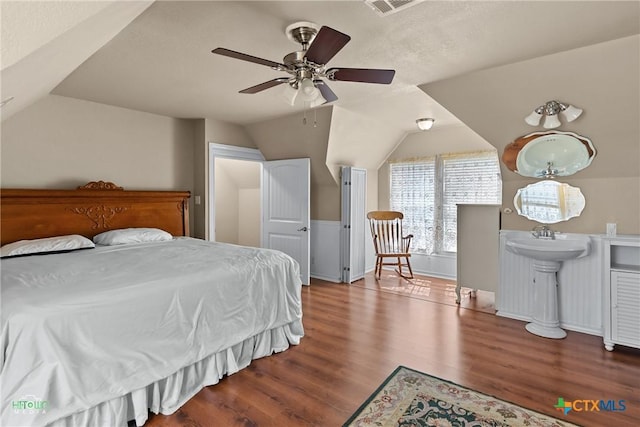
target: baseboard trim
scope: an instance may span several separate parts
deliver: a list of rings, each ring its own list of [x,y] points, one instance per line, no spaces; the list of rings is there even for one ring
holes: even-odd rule
[[[330,282],[335,283],[342,283],[341,278],[339,278],[324,276],[312,273],[311,275],[310,273],[310,277],[316,279]]]
[[[457,277],[444,274],[422,270],[418,270],[412,267],[413,273],[418,275],[431,277],[449,280],[456,280]],[[383,270],[388,271],[394,271],[394,267],[383,267]],[[373,272],[375,268],[369,269],[365,271],[368,273]]]

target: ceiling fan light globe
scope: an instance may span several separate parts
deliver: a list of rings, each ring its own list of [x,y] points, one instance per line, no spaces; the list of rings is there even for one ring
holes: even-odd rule
[[[298,90],[297,90],[289,84],[285,84],[282,93],[282,95],[287,102],[292,106],[296,106],[296,99],[298,95]]]
[[[299,91],[302,98],[306,101],[313,101],[320,96],[320,92],[315,86],[312,80],[305,78],[300,82],[299,87]]]
[[[315,99],[310,102],[310,108],[316,107],[321,105],[327,102],[318,89],[317,88],[319,96]]]

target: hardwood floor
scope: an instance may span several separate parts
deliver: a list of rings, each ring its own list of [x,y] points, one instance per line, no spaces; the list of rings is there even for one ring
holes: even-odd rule
[[[455,295],[456,281],[417,275],[412,279],[406,279],[399,276],[392,271],[384,270],[379,281],[372,274],[366,275],[364,279],[352,283],[352,286],[360,286],[368,289],[408,296],[414,298],[421,299],[441,304],[447,304],[455,307],[459,306],[455,303]],[[489,313],[495,313],[494,292],[477,291],[474,297],[470,296],[472,289],[462,287],[460,307],[470,309],[482,311]]]
[[[602,338],[569,331],[566,340],[553,340],[537,337],[525,331],[523,322],[499,317],[486,312],[492,310],[492,303],[486,295],[476,301],[466,296],[461,307],[455,305],[450,282],[418,277],[431,291],[417,289],[413,294],[392,274],[384,274],[379,285],[371,276],[350,286],[316,280],[302,290],[305,335],[300,344],[280,354],[253,361],[250,367],[224,379],[217,385],[204,389],[171,416],[153,416],[146,427],[179,426],[340,426],[367,398],[398,365],[403,365],[567,421],[586,426],[640,426],[640,351],[618,346],[612,353],[603,349]],[[565,416],[554,408],[559,396],[566,400],[625,400],[627,410],[615,412],[570,412]]]

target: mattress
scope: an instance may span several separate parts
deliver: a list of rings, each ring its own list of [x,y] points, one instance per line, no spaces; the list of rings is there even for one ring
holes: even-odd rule
[[[172,241],[101,247],[65,253],[4,259],[0,262],[2,286],[2,346],[0,379],[2,386],[2,425],[47,425],[79,414],[109,402],[151,387],[185,372],[184,368],[208,363],[226,352],[247,353],[242,347],[276,330],[280,337],[260,350],[258,357],[286,349],[289,344],[297,344],[303,335],[299,267],[293,259],[279,251],[238,246],[181,237]],[[201,387],[218,381],[209,380],[177,395],[172,404],[160,411],[174,410]],[[243,366],[227,366],[216,373],[230,373]],[[119,419],[131,417],[131,408],[123,408]],[[95,425],[102,424],[99,418],[90,418]],[[250,359],[256,357],[255,349],[250,349]],[[138,407],[136,418],[143,418]]]

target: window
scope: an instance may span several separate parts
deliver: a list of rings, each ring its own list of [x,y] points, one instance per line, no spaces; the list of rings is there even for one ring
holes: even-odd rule
[[[502,191],[499,165],[496,151],[442,155],[408,162],[395,162],[390,164],[390,209],[403,212],[405,233],[413,235],[412,252],[436,253],[457,252],[457,204],[500,204]]]

